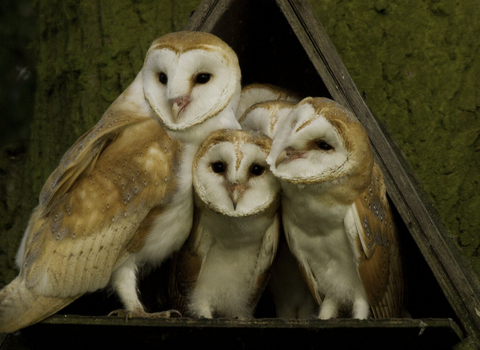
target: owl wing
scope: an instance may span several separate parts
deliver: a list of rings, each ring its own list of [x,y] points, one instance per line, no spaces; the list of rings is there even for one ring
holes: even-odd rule
[[[266,230],[257,258],[252,280],[255,281],[255,286],[251,299],[253,305],[257,304],[269,280],[271,268],[275,258],[278,247],[280,235],[280,213],[278,212],[275,217],[271,226]]]
[[[350,223],[346,219],[346,228],[351,237],[355,237],[355,242],[351,242],[358,259],[358,270],[375,318],[391,318],[402,317],[404,304],[404,284],[402,259],[399,253],[399,246],[398,233],[392,212],[387,199],[383,176],[379,167],[375,164],[373,169],[372,178],[369,188],[363,192],[352,206],[350,213]]]
[[[172,308],[179,311],[184,316],[187,312],[187,300],[188,296],[195,285],[201,270],[209,249],[211,242],[208,236],[208,232],[204,229],[200,222],[201,211],[197,207],[194,211],[193,223],[191,232],[187,240],[180,251],[174,255],[170,276],[169,293],[172,300]]]
[[[132,117],[131,113],[107,112],[95,127],[85,134],[69,149],[47,181],[40,195],[40,203],[32,216],[23,245],[23,262],[20,270],[27,288],[33,288],[38,294],[49,297],[69,297],[106,287],[112,272],[128,253],[140,250],[148,233],[152,219],[170,199],[175,189],[175,176],[170,176],[174,171],[179,144],[169,138],[165,131],[152,118]]]

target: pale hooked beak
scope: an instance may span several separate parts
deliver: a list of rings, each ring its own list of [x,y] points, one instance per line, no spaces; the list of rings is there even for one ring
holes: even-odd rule
[[[230,198],[231,198],[234,210],[236,210],[237,205],[238,201],[240,198],[240,192],[238,188],[234,188],[234,189],[230,194]]]
[[[191,95],[183,95],[185,96],[178,97],[174,99],[169,100],[172,110],[172,114],[175,121],[178,119],[181,113],[187,106],[191,101],[190,96]]]
[[[230,197],[232,201],[234,211],[235,210],[236,210],[238,202],[242,196],[246,189],[246,184],[244,183],[232,183],[228,186],[228,190],[230,193]]]
[[[275,164],[275,168],[277,168],[281,163],[285,163],[290,161],[294,159],[301,158],[303,157],[304,152],[297,150],[292,147],[288,147],[280,153],[276,160]]]

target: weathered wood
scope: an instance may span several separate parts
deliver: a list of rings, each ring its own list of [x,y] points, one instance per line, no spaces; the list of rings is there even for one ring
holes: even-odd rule
[[[389,195],[437,279],[442,289],[464,325],[471,332],[480,338],[480,285],[477,278],[461,256],[456,245],[448,235],[437,213],[425,196],[421,188],[412,176],[411,171],[398,150],[366,105],[360,95],[341,60],[310,5],[306,1],[276,0],[296,34],[329,90],[333,98],[353,111],[367,130],[376,154],[376,160],[384,173]]]
[[[216,19],[220,18],[224,13],[231,5],[234,0],[206,0],[201,2],[190,19],[185,28],[185,30],[194,31],[199,31],[212,32],[213,27],[216,23]]]
[[[216,1],[204,1],[200,7],[201,12],[197,13],[189,24],[189,29],[213,32],[237,50],[245,82],[250,83],[254,72],[263,73],[264,81],[266,75],[270,74],[269,82],[299,91],[304,94],[330,97],[352,110],[366,128],[373,146],[376,160],[384,173],[389,196],[411,234],[448,300],[467,331],[480,340],[480,285],[477,278],[461,256],[455,244],[448,235],[437,213],[425,196],[413,176],[411,170],[390,138],[365,104],[326,33],[308,2],[300,0],[283,0],[239,1],[231,0],[215,6]],[[275,53],[268,57],[270,67],[252,68],[251,49],[255,41],[263,41],[255,47],[261,51],[265,43],[264,32],[270,30],[272,43],[279,39],[274,36],[281,36],[283,53]],[[284,17],[286,25],[294,32],[304,51],[302,55],[307,57],[315,70],[314,74],[301,72],[296,80],[292,78],[292,70],[298,75],[298,66],[306,66],[300,55],[293,56],[293,52],[298,53],[281,26],[281,20],[277,19],[274,26],[271,20],[279,10]],[[271,76],[272,69],[277,69],[281,75],[290,76],[283,80]],[[278,46],[269,42],[268,48],[273,51],[277,51]],[[290,59],[288,67],[283,63],[282,54]],[[255,52],[259,61],[265,56],[260,52]],[[318,80],[318,84],[306,81],[308,77]],[[214,7],[206,10],[203,4]],[[261,61],[254,64],[261,66]]]
[[[198,347],[238,349],[242,348],[255,349],[290,348],[315,349],[321,347],[332,349],[342,349],[356,347],[374,349],[427,349],[449,349],[462,340],[462,334],[458,326],[450,319],[394,319],[359,321],[361,320],[341,319],[328,321],[320,320],[292,320],[270,319],[241,320],[235,319],[145,319],[138,318],[127,320],[116,317],[101,317],[69,316],[56,315],[39,324],[23,330],[21,337],[10,334],[15,345],[23,344],[16,349],[58,348],[58,344],[68,344],[68,349],[87,348],[143,349],[158,348],[184,348],[193,344]],[[8,345],[8,337],[4,343]]]

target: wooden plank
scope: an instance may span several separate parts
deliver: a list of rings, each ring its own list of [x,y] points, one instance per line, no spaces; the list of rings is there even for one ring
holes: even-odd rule
[[[341,318],[328,320],[314,319],[288,319],[270,318],[248,319],[218,318],[209,319],[203,318],[189,318],[185,317],[177,318],[162,318],[158,319],[150,318],[132,318],[127,320],[121,317],[103,316],[91,316],[69,315],[56,314],[42,321],[42,324],[57,325],[98,325],[111,326],[134,327],[140,326],[151,327],[179,327],[236,328],[257,328],[255,327],[288,329],[297,328],[323,328],[327,329],[332,328],[415,328],[419,332],[429,327],[434,327],[451,328],[457,335],[459,339],[463,339],[463,334],[457,324],[451,319],[436,318],[418,319],[403,318],[401,319],[374,319],[362,320],[347,318]]]
[[[332,349],[345,349],[353,346],[374,349],[424,349],[428,348],[449,349],[463,339],[458,325],[450,319],[423,319],[419,320],[405,319],[364,320],[340,319],[326,321],[316,319],[306,320],[257,319],[249,320],[227,319],[148,319],[136,318],[128,320],[116,317],[68,316],[56,315],[21,332],[22,337],[11,335],[17,349],[57,348],[59,344],[68,343],[69,349],[84,348],[113,348],[118,349],[129,348],[184,348],[193,344],[197,347],[238,349],[243,348],[254,349],[287,348],[292,347],[306,349],[315,349],[320,346]]]
[[[191,18],[189,20],[184,30],[191,31],[197,31],[212,32],[213,29],[219,18],[223,16],[226,10],[230,9],[233,0],[204,0],[199,4]]]
[[[306,1],[290,0],[277,0],[277,4],[282,10],[310,59],[327,86],[333,98],[353,111],[365,127],[370,137],[376,156],[376,160],[384,173],[390,198],[406,224],[449,301],[468,332],[480,339],[480,285],[476,276],[460,255],[459,251],[442,224],[438,214],[426,198],[420,187],[411,175],[411,171],[396,147],[365,104],[337,53],[310,5]]]

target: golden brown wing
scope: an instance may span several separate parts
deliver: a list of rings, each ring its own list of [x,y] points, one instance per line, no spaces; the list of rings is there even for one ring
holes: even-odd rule
[[[356,241],[359,252],[359,272],[375,318],[391,318],[402,317],[404,312],[404,286],[403,265],[399,243],[398,232],[387,197],[382,172],[375,163],[373,170],[371,184],[364,193],[359,196],[354,205],[356,213],[354,220],[358,235]]]
[[[200,212],[196,207],[194,214],[192,229],[189,237],[180,251],[173,256],[172,267],[170,275],[169,290],[170,297],[172,301],[172,309],[178,310],[182,315],[186,315],[187,311],[187,299],[192,289],[195,285],[201,270],[206,254],[201,245],[202,238],[204,233],[203,229],[200,225]]]
[[[279,243],[280,235],[280,208],[274,214],[274,219],[271,226],[266,231],[259,252],[253,276],[254,281],[256,281],[256,287],[251,297],[250,298],[252,305],[256,305],[265,289],[269,279],[273,263],[275,259]]]
[[[307,287],[317,306],[321,306],[324,298],[324,296],[319,290],[317,286],[317,281],[308,261],[300,249],[297,248],[295,244],[295,240],[291,239],[289,234],[284,231],[287,244],[292,255],[297,261],[301,276],[305,283]],[[289,226],[285,224],[285,217],[282,217],[283,227]]]
[[[175,188],[175,176],[176,156],[179,152],[179,144],[169,138],[163,129],[151,118],[131,117],[129,113],[111,113],[107,112],[104,117],[92,130],[80,138],[63,158],[59,166],[51,175],[43,189],[40,202],[30,223],[25,243],[23,265],[21,271],[27,288],[34,288],[38,294],[51,297],[69,297],[106,287],[111,273],[130,251],[138,251],[143,243],[142,229],[144,221],[170,200]]]

